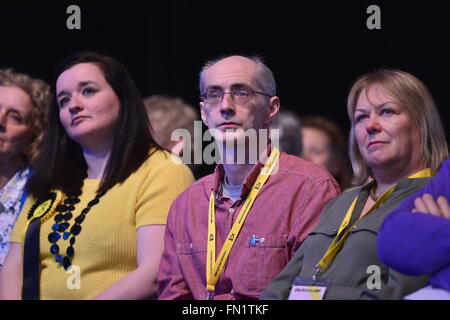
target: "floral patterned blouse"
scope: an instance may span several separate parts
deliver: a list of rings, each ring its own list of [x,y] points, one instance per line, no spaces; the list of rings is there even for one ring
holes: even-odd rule
[[[23,189],[31,173],[29,166],[22,166],[16,173],[0,191],[0,269],[1,269],[9,249],[9,243],[10,235],[21,210],[23,202]]]

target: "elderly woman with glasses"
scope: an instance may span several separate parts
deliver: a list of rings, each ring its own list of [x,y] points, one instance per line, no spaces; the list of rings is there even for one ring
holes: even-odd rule
[[[1,269],[10,247],[10,235],[18,217],[26,196],[24,187],[31,174],[31,166],[41,147],[51,95],[49,86],[41,80],[33,78],[25,74],[18,73],[10,69],[2,69],[0,73],[0,269]]]
[[[307,238],[286,267],[271,283],[262,295],[261,299],[398,299],[424,286],[427,282],[427,277],[414,277],[405,275],[389,268],[379,259],[376,243],[377,234],[384,217],[405,199],[425,185],[448,155],[444,132],[437,109],[428,90],[420,80],[408,73],[396,70],[384,69],[361,76],[353,86],[348,97],[347,110],[351,122],[350,143],[350,156],[355,176],[354,181],[359,187],[350,190],[333,199],[322,212],[320,221]]]

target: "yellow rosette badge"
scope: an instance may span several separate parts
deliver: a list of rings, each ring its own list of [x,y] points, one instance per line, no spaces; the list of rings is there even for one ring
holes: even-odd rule
[[[46,199],[43,199],[39,205],[34,209],[29,217],[30,220],[39,219],[42,221],[46,220],[54,214],[57,206],[61,201],[62,197],[62,193],[59,191],[52,191],[47,197]]]
[[[33,214],[33,218],[39,218],[42,216],[49,210],[51,206],[53,201],[50,199],[40,205],[34,210]]]

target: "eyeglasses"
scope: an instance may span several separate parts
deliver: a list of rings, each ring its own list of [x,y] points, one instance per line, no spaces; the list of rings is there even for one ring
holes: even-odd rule
[[[242,104],[248,102],[253,98],[255,94],[259,94],[264,95],[268,97],[272,97],[273,96],[266,93],[253,90],[249,88],[244,88],[232,88],[230,92],[226,92],[221,89],[217,88],[218,89],[212,88],[208,89],[204,94],[200,96],[201,100],[209,104],[213,105],[222,102],[223,98],[226,93],[230,94],[233,101],[238,104]]]

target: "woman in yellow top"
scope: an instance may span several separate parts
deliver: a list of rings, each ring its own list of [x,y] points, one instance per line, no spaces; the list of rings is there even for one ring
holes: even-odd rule
[[[56,84],[55,101],[49,115],[49,126],[44,141],[43,151],[27,186],[30,197],[26,203],[13,232],[11,249],[0,275],[0,298],[7,299],[140,299],[154,297],[156,293],[156,278],[162,251],[166,217],[170,205],[177,195],[193,182],[192,174],[186,166],[174,163],[170,154],[157,145],[152,137],[144,106],[137,88],[126,69],[114,59],[94,53],[84,52],[67,58],[60,67]]]

